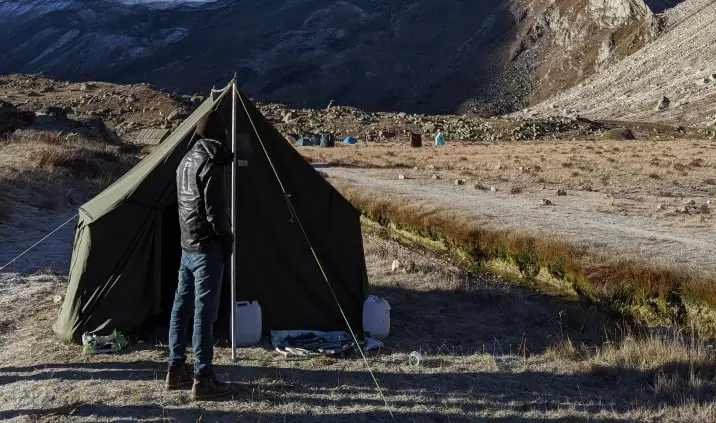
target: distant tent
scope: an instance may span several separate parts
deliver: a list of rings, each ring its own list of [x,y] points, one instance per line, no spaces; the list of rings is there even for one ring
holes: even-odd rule
[[[166,324],[176,286],[180,254],[175,177],[177,164],[196,139],[195,128],[200,119],[213,112],[220,114],[225,122],[232,122],[232,94],[236,93],[237,150],[236,227],[236,300],[258,300],[262,308],[264,334],[273,329],[347,330],[337,304],[342,307],[351,326],[358,334],[362,333],[362,304],[369,293],[358,210],[336,191],[285,139],[244,96],[231,85],[213,93],[185,121],[148,156],[121,178],[80,208],[65,299],[53,329],[63,339],[81,343],[82,332],[108,333],[114,329],[138,334]],[[230,314],[230,284],[224,282],[219,319],[227,328]],[[303,227],[337,298],[333,296],[298,223]],[[296,211],[294,216],[287,205],[287,194]],[[226,280],[231,276],[227,265]]]
[[[344,144],[355,144],[357,143],[357,139],[351,136],[344,138]]]
[[[311,138],[303,136],[300,136],[296,142],[296,146],[313,146],[314,144],[313,140]]]

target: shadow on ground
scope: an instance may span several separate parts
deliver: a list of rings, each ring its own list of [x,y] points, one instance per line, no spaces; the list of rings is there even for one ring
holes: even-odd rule
[[[498,408],[504,415],[543,414],[564,410],[564,404],[572,404],[575,411],[596,415],[606,409],[626,414],[636,406],[658,410],[668,404],[677,405],[678,401],[642,394],[632,388],[647,383],[658,373],[689,372],[688,367],[680,364],[668,364],[660,368],[645,372],[627,368],[615,368],[607,375],[568,375],[537,371],[511,372],[412,373],[408,371],[390,372],[377,371],[376,375],[392,408],[403,410],[416,407],[433,412],[402,412],[395,414],[398,421],[460,422],[469,420],[465,415]],[[260,403],[274,407],[285,407],[295,403],[299,409],[350,408],[360,407],[371,411],[339,414],[252,412],[241,413],[242,421],[282,421],[286,418],[296,422],[329,421],[391,421],[375,391],[370,377],[365,371],[336,371],[270,367],[218,366],[218,373],[228,380],[237,381],[235,403]],[[11,377],[5,375],[0,382],[6,386],[20,380],[58,379],[67,381],[102,380],[134,382],[153,381],[159,390],[164,368],[163,363],[145,361],[132,363],[80,363],[1,368],[0,372],[19,374]],[[210,421],[235,421],[237,413],[204,409],[200,403],[190,408],[153,405],[113,405],[110,398],[106,403],[79,403],[52,409],[0,410],[0,419],[51,414],[71,414],[76,417],[105,418],[119,416],[150,421],[171,417],[187,421],[195,421],[201,416]],[[714,392],[696,389],[687,393],[707,401],[714,401]],[[511,417],[489,421],[534,422],[563,420]],[[463,401],[456,409],[445,410],[446,405],[455,400],[470,397],[472,401]],[[608,422],[633,422],[630,418],[589,420]],[[340,391],[342,387],[349,387],[335,398],[327,397]],[[263,386],[260,381],[268,378],[275,382]],[[700,369],[713,373],[716,369]]]
[[[627,367],[596,368],[586,373],[562,373],[533,366],[520,369],[521,360],[530,354],[542,352],[552,343],[569,335],[574,341],[599,342],[608,318],[596,311],[586,312],[579,303],[537,294],[511,293],[483,286],[470,288],[471,280],[465,280],[463,289],[419,291],[394,287],[374,287],[376,293],[389,299],[393,307],[392,322],[393,334],[387,341],[386,356],[374,358],[375,374],[396,414],[396,421],[425,422],[474,422],[474,416],[499,410],[502,417],[488,419],[497,422],[575,421],[550,418],[528,418],[520,416],[554,415],[564,411],[567,403],[571,413],[598,415],[605,410],[628,416],[635,407],[657,411],[669,404],[677,405],[678,395],[656,395],[645,388],[653,384],[657,375],[687,375],[694,370],[704,378],[716,377],[716,368],[693,368],[681,363],[670,363],[646,372]],[[360,368],[344,369],[339,358],[325,362],[318,360],[306,368],[299,364],[287,367],[248,365],[217,365],[217,372],[223,380],[237,381],[236,407],[247,411],[240,413],[242,421],[343,422],[367,421],[371,422],[392,421],[375,390],[371,376]],[[158,360],[62,363],[0,367],[0,385],[10,389],[14,383],[48,381],[121,381],[124,388],[135,382],[137,391],[161,392],[166,363]],[[180,403],[163,406],[153,404],[117,405],[110,398],[98,402],[82,403],[47,409],[12,409],[0,411],[0,420],[24,416],[69,415],[90,419],[106,419],[118,416],[131,420],[162,421],[172,418],[182,421],[194,421],[203,415],[205,421],[236,421],[238,413]],[[400,355],[413,350],[422,350],[427,357],[422,368],[413,368],[402,362]],[[494,356],[494,369],[488,371],[464,361],[484,351]],[[712,402],[716,397],[710,386],[694,386],[682,394]],[[135,346],[135,352],[164,356],[163,347]],[[634,422],[630,417],[619,419],[592,419],[596,422]]]
[[[481,276],[462,275],[460,279],[461,287],[456,289],[434,290],[414,290],[409,287],[371,286],[372,293],[387,299],[391,305],[391,335],[386,341],[385,351],[408,353],[415,351],[431,354],[463,355],[476,353],[533,355],[541,353],[550,346],[567,339],[590,346],[600,345],[607,340],[616,341],[635,328],[631,322],[615,320],[616,316],[576,298],[558,297],[507,285],[501,286],[485,284]],[[215,337],[219,346],[230,347],[228,321],[216,323]],[[151,335],[144,338],[147,344],[167,344],[168,326],[162,325],[156,328]],[[439,273],[444,270],[436,265],[423,266],[422,272]],[[265,338],[261,346],[272,352],[272,347]],[[445,280],[454,279],[455,274],[445,273]]]

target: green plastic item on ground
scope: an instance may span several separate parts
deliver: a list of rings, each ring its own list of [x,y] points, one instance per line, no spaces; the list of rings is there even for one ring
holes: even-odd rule
[[[111,335],[104,336],[100,336],[87,332],[82,335],[83,353],[87,355],[109,353],[117,353],[125,349],[129,344],[128,339],[120,332],[115,329]]]

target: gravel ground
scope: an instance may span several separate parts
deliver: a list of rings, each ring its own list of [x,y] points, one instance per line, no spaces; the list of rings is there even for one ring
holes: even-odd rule
[[[687,228],[675,226],[665,222],[632,216],[626,216],[597,212],[590,205],[605,203],[603,194],[581,191],[567,197],[557,197],[553,191],[528,191],[515,195],[504,192],[484,192],[473,188],[468,184],[458,187],[448,180],[416,179],[395,180],[395,172],[375,170],[327,167],[321,170],[331,177],[344,179],[360,187],[379,190],[389,195],[399,195],[406,198],[424,201],[474,215],[476,219],[490,225],[532,230],[545,234],[569,237],[586,246],[606,249],[610,252],[636,256],[643,260],[666,264],[680,264],[710,272],[716,272],[716,246],[713,242],[714,232],[706,228]],[[545,207],[541,205],[541,198],[551,199],[556,206]]]

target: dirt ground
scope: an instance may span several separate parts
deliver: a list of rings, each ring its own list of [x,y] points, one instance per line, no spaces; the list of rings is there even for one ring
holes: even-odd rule
[[[345,183],[417,201],[423,201],[470,214],[486,225],[525,229],[553,236],[568,237],[581,244],[664,264],[678,264],[699,271],[716,272],[716,249],[713,245],[714,225],[711,203],[716,191],[714,174],[716,143],[703,140],[681,140],[677,141],[543,141],[512,143],[451,143],[443,147],[412,148],[402,145],[341,145],[333,149],[307,147],[298,149],[335,183]]]
[[[383,350],[368,357],[397,422],[501,421],[506,422],[587,421],[618,422],[655,421],[716,421],[716,358],[711,344],[671,334],[671,329],[647,336],[633,334],[594,308],[585,309],[577,300],[529,292],[486,273],[475,277],[446,268],[445,264],[366,233],[364,239],[372,291],[387,298],[392,306],[392,332]],[[364,143],[332,149],[299,148],[333,183],[352,183],[418,201],[430,201],[473,213],[475,218],[493,225],[514,225],[576,237],[596,246],[634,252],[653,260],[675,260],[692,268],[716,269],[710,199],[715,195],[713,142],[693,140],[651,141],[531,141],[491,143],[461,143],[449,140],[447,147],[412,149],[401,142]],[[260,422],[357,421],[392,421],[359,358],[288,360],[265,345],[240,350],[238,364],[230,364],[230,351],[223,343],[216,349],[219,377],[234,381],[239,392],[233,401],[222,403],[192,403],[187,392],[166,393],[162,388],[167,350],[162,341],[134,345],[124,354],[84,357],[79,346],[60,343],[50,329],[59,307],[55,297],[64,293],[73,232],[71,223],[0,275],[0,420],[17,422],[176,421],[253,421]],[[71,217],[88,194],[100,186],[84,174],[89,162],[104,170],[123,167],[122,159],[98,161],[111,147],[93,148],[89,156],[75,156],[71,145],[45,141],[33,144],[4,143],[5,180],[4,217],[0,223],[0,266]],[[68,94],[82,112],[93,112],[95,98],[111,98],[108,115],[124,116],[116,107],[136,100],[100,83],[87,90],[79,85],[37,91],[42,99]],[[138,127],[165,122],[161,115],[165,110],[144,111],[132,105]],[[392,261],[416,262],[415,271],[391,273]],[[421,367],[410,367],[406,355],[417,350],[425,356]],[[31,81],[9,87],[36,90],[37,81]],[[134,87],[141,106],[145,88]],[[29,100],[15,103],[32,108],[41,105]],[[555,205],[542,206],[543,199]]]
[[[446,264],[366,233],[365,245],[372,290],[390,301],[392,325],[385,349],[368,357],[397,422],[449,422],[488,421],[511,422],[582,421],[623,422],[652,421],[712,421],[716,416],[714,380],[716,365],[712,347],[699,343],[685,344],[672,335],[644,339],[616,334],[604,345],[604,334],[615,327],[597,310],[585,310],[569,299],[543,296],[516,288],[489,274],[473,277],[457,272]],[[64,278],[49,274],[22,277],[4,273],[0,279],[0,306],[4,307],[0,344],[0,419],[13,422],[240,421],[265,422],[392,421],[362,362],[358,357],[340,358],[285,359],[267,344],[238,350],[239,363],[230,363],[230,349],[221,344],[216,351],[220,378],[236,382],[237,396],[230,402],[192,403],[187,392],[164,392],[162,385],[167,350],[161,342],[133,346],[124,354],[83,357],[79,346],[60,343],[50,329],[58,308],[52,298],[64,290]],[[411,272],[391,272],[393,259],[417,264]],[[421,366],[410,367],[407,356],[413,350],[424,354]]]

